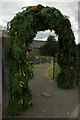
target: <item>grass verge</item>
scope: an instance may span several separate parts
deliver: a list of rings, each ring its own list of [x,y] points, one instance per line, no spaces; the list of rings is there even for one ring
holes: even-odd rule
[[[57,78],[59,71],[60,73],[60,68],[58,64],[56,64],[54,70],[54,75],[55,83]],[[48,75],[52,80],[53,78],[53,66],[52,66],[48,68]]]

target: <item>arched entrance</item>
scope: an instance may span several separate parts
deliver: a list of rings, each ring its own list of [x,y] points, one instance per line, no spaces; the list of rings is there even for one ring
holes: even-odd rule
[[[59,87],[66,88],[72,88],[76,86],[76,68],[77,58],[75,46],[75,40],[73,32],[71,28],[71,25],[69,20],[68,17],[63,15],[58,9],[51,7],[45,7],[41,5],[37,5],[39,6],[35,6],[29,7],[25,10],[17,14],[16,15],[9,23],[8,26],[9,33],[12,38],[9,50],[8,50],[10,69],[10,75],[9,88],[11,92],[11,97],[9,107],[10,112],[14,115],[15,113],[15,109],[17,110],[16,114],[22,110],[29,106],[29,103],[31,99],[31,95],[28,86],[28,81],[33,78],[33,69],[30,63],[29,57],[28,54],[29,46],[32,42],[33,39],[36,35],[38,31],[44,31],[49,29],[50,31],[54,30],[55,32],[58,36],[59,49],[58,58],[58,63],[60,67],[61,70],[58,76],[58,78],[57,83]],[[13,111],[11,111],[11,108],[13,108]]]

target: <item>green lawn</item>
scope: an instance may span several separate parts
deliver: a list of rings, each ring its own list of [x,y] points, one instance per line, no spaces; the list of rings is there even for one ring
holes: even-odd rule
[[[56,63],[54,73],[54,77],[55,81],[56,81],[58,73],[59,73],[60,69],[60,68]],[[48,75],[52,80],[53,78],[53,66],[52,66],[48,68]]]

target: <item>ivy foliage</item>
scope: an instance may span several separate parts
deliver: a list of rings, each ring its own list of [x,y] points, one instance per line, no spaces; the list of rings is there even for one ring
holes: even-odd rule
[[[69,20],[67,16],[65,16],[57,9],[53,7],[49,7],[47,6],[45,7],[39,4],[40,5],[35,6],[31,6],[21,12],[17,13],[15,17],[8,23],[8,28],[9,34],[11,37],[10,47],[8,50],[9,61],[10,67],[10,72],[9,89],[11,93],[11,97],[9,105],[9,109],[11,114],[14,115],[18,113],[23,110],[23,109],[28,107],[31,96],[28,86],[28,81],[33,78],[33,69],[30,63],[28,52],[29,50],[29,46],[32,42],[38,31],[44,31],[49,29],[50,31],[54,30],[55,32],[58,36],[59,51],[58,56],[58,63],[61,68],[61,71],[58,76],[57,83],[59,87],[66,88],[71,88],[76,86],[76,63],[77,59],[76,59],[75,40],[73,32],[71,28],[71,25]],[[10,109],[13,107],[15,109]]]

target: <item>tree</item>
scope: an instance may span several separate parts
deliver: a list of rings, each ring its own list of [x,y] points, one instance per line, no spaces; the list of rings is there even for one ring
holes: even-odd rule
[[[2,30],[2,35],[4,36],[8,36],[8,31],[6,27],[4,26]]]
[[[54,78],[54,72],[55,62],[55,58],[57,54],[58,50],[58,44],[54,36],[49,35],[49,36],[45,45],[41,47],[40,51],[42,55],[52,56],[53,58],[53,80]]]

